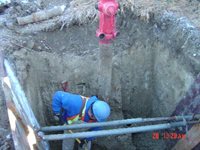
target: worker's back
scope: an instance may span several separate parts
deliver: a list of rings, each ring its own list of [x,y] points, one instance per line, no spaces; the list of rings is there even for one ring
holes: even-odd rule
[[[81,109],[82,104],[82,100],[80,95],[73,94],[66,92],[61,91],[57,91],[54,95],[53,98],[52,107],[54,112],[56,113],[60,113],[60,109],[63,108],[66,112],[67,110],[67,117],[69,117],[79,114]]]

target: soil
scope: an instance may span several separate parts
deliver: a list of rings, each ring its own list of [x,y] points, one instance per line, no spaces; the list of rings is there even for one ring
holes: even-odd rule
[[[10,132],[10,128],[8,118],[7,111],[5,105],[5,100],[1,98],[4,98],[2,88],[0,88],[1,97],[0,98],[0,115],[1,113],[0,118],[0,150],[8,150],[13,149],[12,136]]]
[[[31,49],[35,49],[36,51],[44,53],[44,55],[49,55],[42,51],[43,48],[46,52],[50,52],[54,51],[50,48],[56,49],[55,48],[59,47],[59,44],[55,46],[50,44],[51,46],[43,44],[36,44],[30,40],[34,35],[30,37],[19,36],[13,29],[16,25],[15,18],[17,15],[24,16],[36,11],[37,11],[37,4],[30,3],[33,5],[19,5],[12,8],[5,9],[4,12],[0,12],[0,42],[1,46],[0,50],[7,50],[7,56],[11,55],[17,56],[18,54],[22,56],[27,54],[23,50],[24,44]],[[200,25],[200,0],[139,0],[134,0],[134,5],[133,9],[140,14],[141,20],[148,22],[151,18],[151,14],[155,12],[165,12],[172,13],[174,16],[188,20],[192,25],[195,29],[199,29]],[[5,103],[5,99],[3,95],[2,88],[0,91],[1,96],[0,99],[0,150],[14,149],[13,147],[9,125]],[[120,113],[112,116],[116,119],[118,115],[127,118],[131,116],[137,116],[141,115],[145,117],[154,110],[150,110],[144,113],[141,109],[136,113],[122,105],[123,115]],[[74,51],[81,48],[74,44],[72,51],[68,51],[68,53],[76,53],[84,56],[88,53],[92,54],[96,49],[95,45],[91,45],[83,55],[81,51]],[[144,93],[137,93],[138,87],[132,87],[131,90],[133,91],[129,91],[129,84],[126,89],[125,87],[122,94],[128,92],[133,94],[136,89],[137,97],[141,96]],[[43,89],[41,94],[43,99],[48,99],[48,97],[52,96]],[[179,80],[187,79],[188,83],[192,83],[192,78],[188,75]],[[48,1],[44,1],[42,7],[45,8],[51,7]],[[52,83],[51,93],[59,86],[55,83]],[[131,80],[135,75],[127,76],[126,80],[122,81],[124,83]],[[111,82],[111,78],[104,77],[108,79],[105,81],[101,84],[107,84]],[[21,73],[28,68],[23,66],[18,68],[18,72],[21,68]],[[155,108],[154,116],[158,111],[158,114],[162,114],[160,109]],[[54,65],[45,57],[44,63],[51,63],[47,65]],[[8,46],[7,41],[16,43],[18,44]],[[66,47],[59,49],[61,54],[65,52]],[[109,87],[106,94],[101,96],[106,97],[110,94],[109,93]],[[70,29],[74,30],[78,29],[76,24]],[[145,73],[147,77],[153,75],[147,71]],[[169,112],[165,111],[163,115],[170,115],[170,110]],[[183,91],[189,88],[188,86],[183,87],[182,91]],[[44,33],[43,36],[48,38],[48,33]],[[46,120],[42,117],[41,121],[43,124]],[[116,98],[116,103],[123,103]],[[158,63],[160,62],[165,58],[159,58]],[[97,56],[89,56],[95,60]],[[84,34],[78,38],[84,39]],[[41,39],[36,39],[36,42],[41,42]],[[191,76],[195,76],[197,74],[198,70]],[[58,34],[60,35],[55,35],[55,37],[61,36],[63,34]],[[89,28],[84,28],[80,30],[83,31]],[[134,57],[130,57],[130,59],[138,59]],[[161,73],[157,75],[159,76],[166,73]],[[124,139],[128,139],[131,137],[124,137]],[[62,66],[69,65],[62,62],[64,65]],[[124,67],[126,67],[126,62],[124,62]],[[184,71],[180,69],[180,72],[184,73]],[[85,94],[84,91],[82,87],[82,93]],[[140,109],[140,104],[136,104]],[[19,49],[23,52],[18,53]],[[60,0],[58,4],[63,3]],[[177,64],[172,62],[171,62],[172,65]],[[112,85],[106,85],[107,88]],[[25,85],[24,81],[20,82]],[[127,97],[127,101],[129,100],[131,106],[130,100]],[[64,34],[62,38],[66,38]],[[53,39],[49,39],[49,41],[53,41]],[[141,101],[146,102],[142,98]],[[128,54],[124,54],[127,55],[131,53],[131,50]],[[146,97],[149,97],[148,92]],[[73,45],[73,38],[71,42]],[[29,64],[27,62],[23,62],[26,64]],[[92,62],[85,62],[88,64]],[[61,80],[61,78],[54,80]],[[4,7],[0,10],[3,11]],[[163,25],[162,28],[166,28]],[[76,31],[70,31],[74,33]],[[81,49],[87,49],[86,47]],[[48,67],[46,71],[48,73]],[[161,82],[156,84],[162,84]],[[94,88],[93,92],[96,92]],[[47,122],[51,124],[51,121]],[[30,41],[26,43],[23,42]],[[162,67],[167,67],[166,65]],[[47,106],[49,104],[44,104]],[[118,109],[117,107],[113,109]],[[139,137],[134,137],[136,139]],[[140,138],[137,140],[142,140]],[[59,59],[54,58],[55,60]],[[117,73],[117,64],[116,71]],[[91,51],[89,49],[93,49]],[[51,55],[48,57],[52,57]],[[116,64],[120,62],[116,62]],[[40,67],[37,69],[41,69]],[[31,70],[32,72],[35,70]],[[107,70],[108,72],[111,70]],[[104,146],[104,142],[102,145]],[[51,3],[52,6],[55,2],[53,4]],[[104,63],[104,61],[101,62]],[[102,93],[102,91],[99,92]]]
[[[143,0],[137,1],[135,0],[134,2],[136,6],[140,7],[142,12],[146,13],[145,12],[158,10],[159,11],[168,11],[172,12],[180,17],[184,17],[186,18],[193,23],[196,27],[200,27],[200,1],[198,0]]]

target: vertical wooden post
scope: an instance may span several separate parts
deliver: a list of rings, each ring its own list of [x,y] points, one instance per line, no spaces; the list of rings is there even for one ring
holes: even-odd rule
[[[40,126],[30,106],[23,90],[18,80],[15,76],[7,60],[5,60],[4,63],[4,71],[8,74],[2,78],[2,83],[6,101],[9,119],[13,137],[14,145],[16,150],[33,150],[35,146],[40,150],[49,150],[49,146],[47,142],[43,141],[38,141],[37,138],[37,132],[34,130],[40,128]]]
[[[186,136],[186,138],[182,139],[179,141],[178,142],[173,148],[172,150],[190,150],[194,148],[194,147],[200,143],[200,124],[197,124],[193,126],[188,132]]]

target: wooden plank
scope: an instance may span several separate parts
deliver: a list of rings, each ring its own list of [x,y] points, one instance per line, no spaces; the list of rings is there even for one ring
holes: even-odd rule
[[[39,141],[37,138],[37,133],[33,130],[41,128],[30,106],[23,90],[18,80],[14,74],[7,60],[4,63],[7,75],[7,76],[3,78],[2,83],[3,81],[3,88],[6,100],[8,111],[9,119],[11,127],[13,137],[14,145],[16,150],[27,150],[31,149],[32,150],[37,149],[41,150],[45,149],[48,150],[49,148],[48,142],[44,141]]]
[[[11,93],[9,89],[9,87],[4,84],[3,88],[6,100],[7,109],[9,121],[11,129],[12,135],[13,140],[14,144],[16,150],[28,150],[30,149],[29,146],[27,139],[26,140],[27,132],[26,127],[19,115],[19,114],[16,109],[12,101],[11,102],[12,97]],[[24,128],[25,126],[25,130]]]
[[[22,17],[18,17],[17,20],[19,25],[23,25],[31,23],[34,23],[39,21],[46,20],[53,17],[63,14],[65,7],[66,6],[57,6],[53,8],[48,10],[44,10],[42,11],[36,12],[28,16]]]
[[[14,115],[16,120],[20,123],[26,134],[28,134],[28,129],[25,122],[23,121],[18,112],[16,108],[15,107],[14,103],[11,101],[7,100],[6,103],[7,107],[11,112],[12,110],[12,112]]]
[[[18,121],[17,118],[13,112],[9,109],[8,110],[8,115],[11,128],[12,136],[14,143],[15,149],[18,150],[30,150],[30,148],[27,140],[26,137],[27,136],[21,124],[22,123]]]
[[[200,124],[196,124],[198,125],[195,125],[190,129],[186,135],[186,138],[184,139],[179,140],[177,144],[174,146],[172,150],[190,150],[194,148],[194,147],[200,143]]]

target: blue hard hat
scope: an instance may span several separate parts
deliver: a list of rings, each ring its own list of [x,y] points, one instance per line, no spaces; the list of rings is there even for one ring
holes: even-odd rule
[[[104,121],[109,117],[110,113],[110,107],[106,102],[98,100],[99,101],[94,102],[93,107],[92,105],[93,113],[94,115],[97,120],[97,121],[101,122]]]

